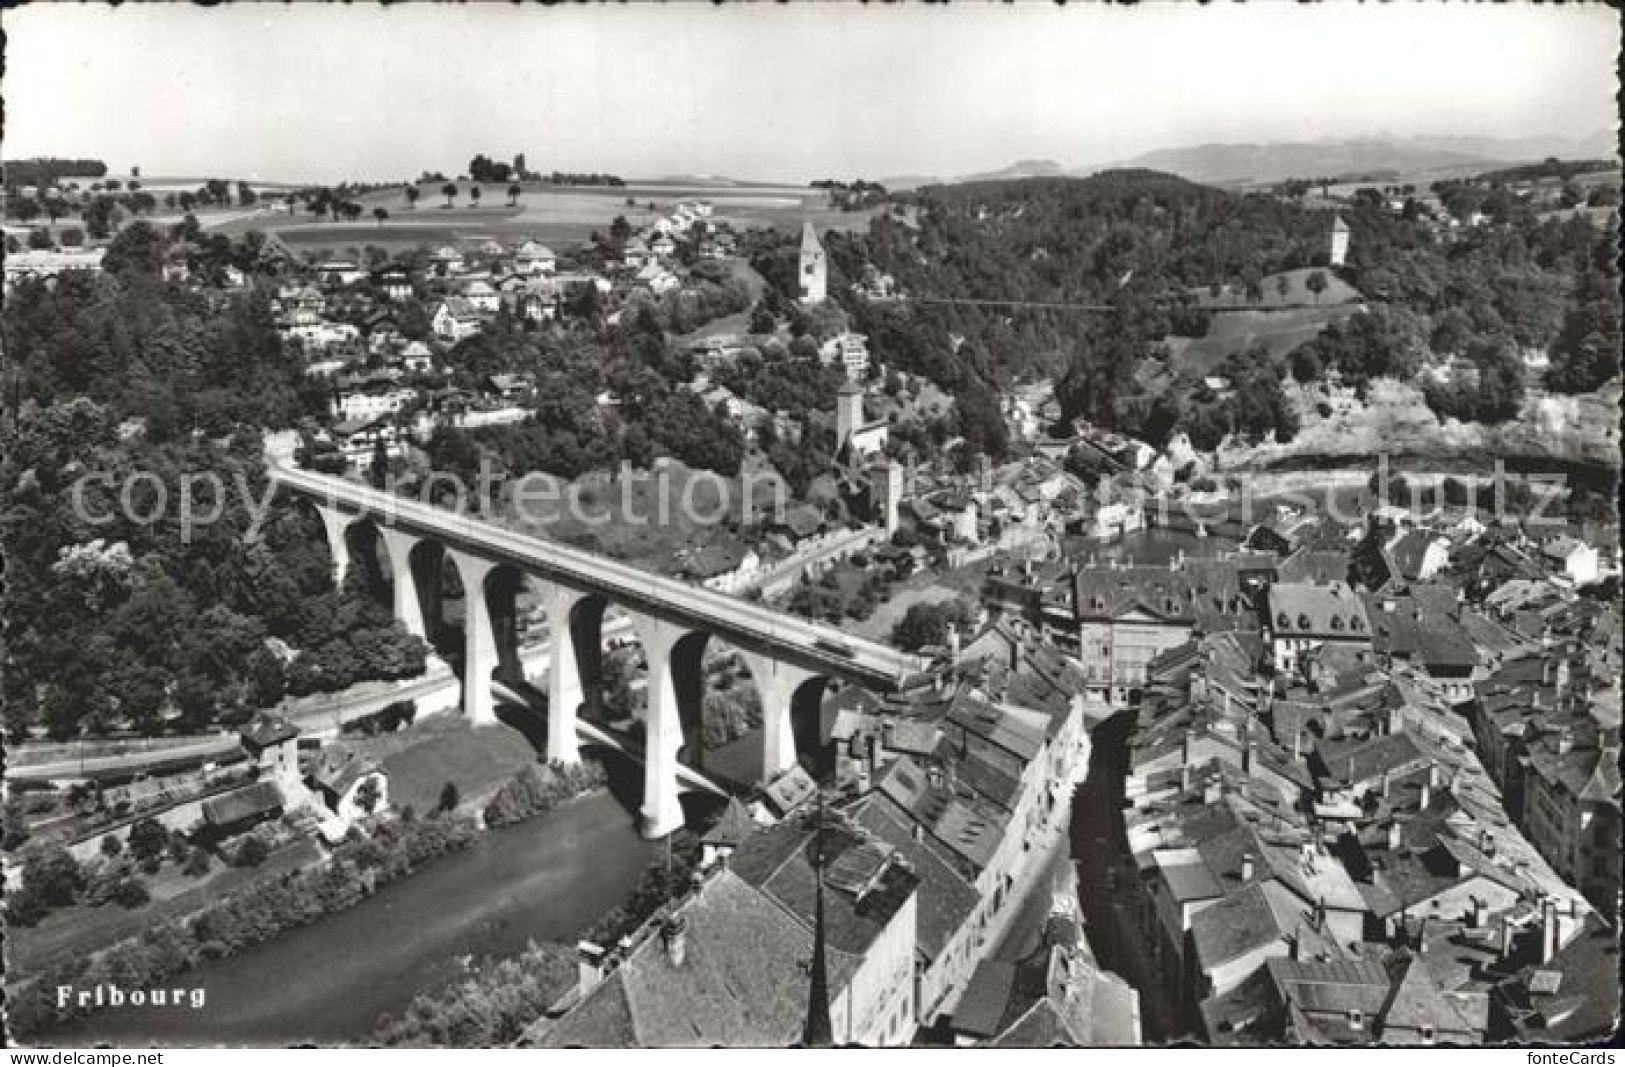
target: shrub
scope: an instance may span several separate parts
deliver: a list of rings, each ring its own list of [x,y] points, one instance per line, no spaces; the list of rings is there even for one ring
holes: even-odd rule
[[[145,884],[138,878],[133,875],[127,875],[119,880],[112,893],[112,901],[126,908],[137,908],[149,902],[150,894]]]
[[[508,825],[547,812],[561,802],[603,785],[606,779],[603,767],[595,761],[584,761],[574,765],[554,763],[543,766],[536,764],[528,765],[500,789],[485,809],[485,819],[488,826]]]
[[[259,836],[249,835],[238,844],[232,855],[232,864],[241,867],[256,867],[264,861],[269,854],[269,847]]]

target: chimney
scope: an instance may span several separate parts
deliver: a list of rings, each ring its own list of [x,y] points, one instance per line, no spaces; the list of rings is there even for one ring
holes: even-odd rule
[[[1486,902],[1475,896],[1470,898],[1471,912],[1471,925],[1473,929],[1483,929],[1486,923],[1488,910]]]
[[[664,948],[674,968],[681,968],[686,958],[686,920],[681,914],[669,917],[661,927],[661,937]]]
[[[1564,658],[1559,663],[1556,669],[1555,676],[1555,685],[1560,691],[1568,689],[1570,678],[1570,667],[1568,659]]]
[[[911,825],[911,834],[914,841],[919,842],[923,840],[923,825],[914,821]]]
[[[1289,959],[1294,962],[1300,961],[1301,957],[1301,933],[1295,932],[1287,937],[1287,941],[1289,950]]]
[[[1430,806],[1432,797],[1432,787],[1430,782],[1424,782],[1421,788],[1419,803],[1419,810],[1425,810]]]
[[[1541,961],[1542,965],[1551,963],[1561,946],[1558,927],[1557,910],[1555,900],[1548,896],[1541,900]]]
[[[1252,773],[1256,756],[1256,742],[1248,741],[1243,751],[1243,771],[1248,774]]]
[[[1301,744],[1303,732],[1301,728],[1294,729],[1293,744],[1293,759],[1294,763],[1301,761],[1302,755],[1302,748]]]
[[[601,946],[591,941],[583,940],[578,942],[577,950],[578,958],[578,985],[579,995],[584,998],[602,979],[607,951]]]
[[[1572,730],[1568,727],[1564,727],[1558,732],[1557,746],[1558,754],[1566,756],[1573,750],[1573,735]]]
[[[1192,766],[1188,762],[1181,765],[1181,795],[1187,794],[1191,791],[1193,770]]]
[[[1402,826],[1397,819],[1390,822],[1388,828],[1388,851],[1397,853],[1402,846]]]
[[[1512,955],[1515,930],[1509,914],[1503,914],[1500,924],[1500,958],[1505,959]]]
[[[1254,875],[1255,865],[1253,856],[1250,852],[1243,854],[1241,862],[1241,880],[1245,883],[1251,882]]]
[[[1381,779],[1381,797],[1386,800],[1390,796],[1391,780],[1391,772],[1385,769],[1382,774]]]
[[[1428,786],[1437,787],[1442,783],[1442,778],[1440,768],[1436,762],[1429,765]]]
[[[1496,850],[1495,834],[1487,829],[1481,832],[1480,843],[1480,850],[1487,856],[1494,857]]]

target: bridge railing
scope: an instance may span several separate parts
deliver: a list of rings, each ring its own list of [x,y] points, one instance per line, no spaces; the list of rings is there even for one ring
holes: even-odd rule
[[[496,554],[515,553],[543,571],[553,570],[568,578],[595,583],[622,597],[670,606],[730,629],[757,630],[770,643],[794,646],[825,659],[837,659],[901,679],[925,668],[921,658],[823,624],[790,618],[756,604],[648,572],[610,558],[494,525],[450,510],[325,475],[272,464],[270,477],[294,490],[317,496],[331,505],[347,504],[391,527],[399,518]],[[831,650],[819,652],[820,642]]]

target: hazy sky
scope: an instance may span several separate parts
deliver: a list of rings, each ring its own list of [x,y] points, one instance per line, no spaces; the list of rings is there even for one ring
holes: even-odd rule
[[[1373,134],[1585,135],[1613,127],[1617,13],[1601,5],[1297,5],[1263,2],[1246,5],[851,7],[844,5],[607,7],[231,5],[209,9],[178,3],[119,6],[39,4],[3,14],[7,40],[5,156],[90,156],[105,159],[116,174],[244,176],[270,180],[401,179],[428,168],[458,174],[477,150],[505,160],[523,150],[532,169],[601,170],[638,178],[685,172],[800,180],[821,176],[955,175],[1040,157],[1074,166],[1123,159],[1150,149],[1223,141],[1305,140]]]

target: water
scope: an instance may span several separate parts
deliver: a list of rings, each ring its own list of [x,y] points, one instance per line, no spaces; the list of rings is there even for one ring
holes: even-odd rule
[[[572,942],[586,926],[626,899],[637,876],[654,857],[657,845],[640,838],[627,811],[605,792],[574,801],[538,819],[486,834],[467,850],[441,858],[362,903],[230,959],[206,963],[163,984],[207,990],[204,1008],[104,1009],[61,1026],[38,1039],[48,1044],[273,1045],[362,1041],[383,1012],[400,1013],[420,990],[455,976],[460,956],[517,955],[530,940]]]
[[[1200,537],[1188,531],[1163,528],[1149,528],[1130,532],[1113,541],[1103,542],[1075,538],[1070,540],[1069,547],[1077,559],[1086,560],[1092,554],[1097,561],[1115,560],[1122,563],[1164,565],[1182,552],[1186,558],[1209,558],[1237,550],[1239,544],[1233,539],[1216,535]]]

